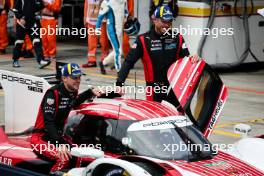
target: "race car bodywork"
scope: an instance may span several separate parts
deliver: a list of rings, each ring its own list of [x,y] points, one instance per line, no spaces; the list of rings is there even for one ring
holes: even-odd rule
[[[180,102],[186,111],[186,114],[179,114],[175,107],[167,102],[158,103],[144,100],[116,98],[113,99],[101,98],[96,99],[92,102],[83,104],[77,109],[72,111],[69,116],[65,125],[64,136],[78,148],[72,148],[73,160],[72,168],[67,174],[72,175],[81,176],[114,175],[147,176],[151,175],[166,176],[196,176],[200,175],[209,176],[241,175],[254,176],[263,175],[264,173],[252,166],[222,151],[217,151],[207,139],[215,125],[227,96],[227,92],[226,88],[217,74],[212,71],[207,64],[202,61],[195,64],[191,64],[190,58],[186,58],[174,64],[168,73],[171,84],[180,85],[179,90],[173,86],[171,87],[177,96],[181,94]],[[0,129],[0,162],[12,166],[26,169],[40,173],[47,174],[53,162],[41,159],[35,155],[29,142],[30,136],[30,128],[28,131],[6,135],[4,131]],[[22,81],[10,81],[2,78],[4,74],[29,80],[28,76],[4,71],[0,71],[0,80],[3,88],[17,86]],[[16,128],[14,119],[13,124],[9,124],[10,130]],[[29,92],[31,90],[30,85],[23,84]],[[26,130],[35,121],[31,121],[28,126],[24,126]],[[44,85],[45,80],[39,79]],[[12,111],[14,107],[9,107]],[[186,67],[192,68],[185,70]],[[178,68],[177,71],[173,67]],[[36,104],[40,104],[40,100]]]
[[[263,172],[264,172],[264,154],[263,150],[264,144],[264,135],[257,136],[253,137],[248,134],[251,130],[251,129],[250,125],[244,124],[237,124],[235,125],[234,126],[234,133],[242,135],[242,138],[236,142],[227,150],[226,151],[227,153],[254,166]]]

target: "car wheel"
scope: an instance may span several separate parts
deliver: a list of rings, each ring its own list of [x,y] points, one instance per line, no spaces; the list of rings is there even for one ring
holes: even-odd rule
[[[126,170],[120,167],[113,167],[109,169],[108,169],[104,172],[103,176],[130,176],[130,174],[129,174],[125,171]]]

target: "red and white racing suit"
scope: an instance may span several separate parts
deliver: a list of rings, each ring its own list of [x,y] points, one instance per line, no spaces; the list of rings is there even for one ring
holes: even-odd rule
[[[150,31],[145,33],[138,36],[122,66],[118,74],[116,85],[118,86],[122,86],[126,79],[129,73],[130,69],[132,69],[135,63],[141,58],[144,67],[144,71],[147,88],[146,97],[147,100],[161,102],[162,100],[166,100],[178,108],[179,107],[179,103],[175,95],[172,90],[168,90],[169,86],[169,82],[167,78],[167,72],[169,68],[177,59],[182,58],[189,55],[189,51],[184,41],[183,37],[179,33],[175,38],[171,35],[167,35],[157,34],[153,26],[153,28]],[[155,89],[160,91],[154,91]]]
[[[58,148],[59,144],[70,144],[70,142],[64,139],[63,134],[63,127],[71,109],[77,107],[86,100],[94,96],[91,89],[90,89],[80,94],[67,91],[63,83],[51,88],[46,92],[42,100],[37,117],[35,125],[31,139],[31,145],[34,152],[39,156],[45,159],[56,161],[51,170],[53,172],[64,169],[68,166],[69,161],[62,160],[58,155]]]

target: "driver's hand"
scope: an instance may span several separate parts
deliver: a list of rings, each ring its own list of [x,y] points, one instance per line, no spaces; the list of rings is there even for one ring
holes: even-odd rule
[[[203,59],[200,58],[197,54],[192,56],[191,57],[191,61],[193,64],[198,62]]]
[[[117,93],[121,95],[122,97],[125,93],[125,91],[124,87],[119,86],[115,86],[115,93]]]
[[[21,18],[19,21],[19,23],[23,26],[25,26],[26,22],[25,19]]]
[[[59,148],[58,149],[58,157],[63,161],[67,161],[72,157],[68,148],[67,149],[67,145],[63,144],[60,144]]]
[[[93,94],[97,97],[99,97],[103,94],[106,93],[100,89],[96,88],[93,88],[92,90]]]

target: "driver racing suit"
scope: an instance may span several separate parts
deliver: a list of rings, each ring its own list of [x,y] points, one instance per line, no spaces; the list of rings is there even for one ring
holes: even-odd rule
[[[104,59],[103,64],[103,65],[107,65],[112,59],[114,57],[115,70],[119,71],[121,66],[122,45],[123,39],[123,26],[124,18],[128,15],[127,11],[127,7],[126,0],[103,0],[101,4],[101,6],[97,20],[96,26],[96,30],[99,30],[101,26],[102,22],[102,21],[105,17],[107,20],[107,29],[108,37],[110,41],[113,48],[113,51]]]
[[[63,128],[66,120],[72,108],[76,108],[77,107],[86,100],[92,98],[93,94],[91,88],[78,95],[78,93],[72,93],[68,91],[65,87],[63,83],[52,87],[45,93],[45,94],[42,100],[37,117],[35,125],[31,139],[31,146],[36,154],[42,158],[49,160],[56,161],[51,170],[53,172],[63,169],[67,167],[69,161],[64,161],[58,157],[58,152],[56,149],[59,144],[69,144],[70,142],[63,138]]]
[[[174,37],[170,34],[166,35],[160,35],[156,33],[156,32],[153,26],[150,31],[144,34],[138,36],[122,66],[118,74],[116,85],[122,87],[129,73],[130,69],[132,69],[135,63],[141,58],[144,67],[144,71],[147,88],[146,91],[146,100],[161,102],[162,100],[166,100],[172,104],[180,111],[182,111],[181,107],[175,95],[172,90],[168,90],[169,86],[169,82],[167,78],[167,72],[169,68],[177,59],[182,58],[189,55],[189,51],[186,45],[182,36],[178,33],[176,37]],[[154,92],[155,89],[160,91]]]

